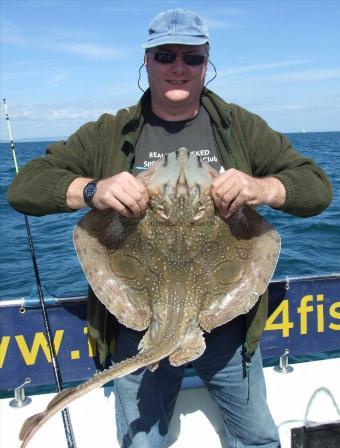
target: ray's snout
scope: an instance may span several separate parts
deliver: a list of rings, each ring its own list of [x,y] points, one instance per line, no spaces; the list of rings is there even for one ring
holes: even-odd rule
[[[178,198],[182,198],[184,199],[188,197],[189,193],[189,188],[185,173],[184,166],[181,166],[180,173],[177,181],[176,188],[176,197]]]

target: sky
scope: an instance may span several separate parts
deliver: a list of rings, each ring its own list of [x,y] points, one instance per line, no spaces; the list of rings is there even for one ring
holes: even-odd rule
[[[283,132],[295,132],[340,131],[340,1],[275,0],[257,1],[212,1],[94,0],[0,0],[1,14],[1,49],[0,90],[1,98],[6,98],[11,119],[14,140],[26,138],[51,138],[68,136],[86,122],[95,120],[104,112],[114,113],[119,109],[136,103],[142,93],[137,87],[138,69],[143,60],[142,43],[146,41],[149,24],[158,13],[167,9],[179,7],[195,10],[209,26],[211,50],[210,58],[217,68],[218,77],[208,86],[228,102],[235,103],[263,117],[273,129]],[[8,136],[2,109],[1,114],[0,140],[6,140]],[[144,89],[148,86],[144,68],[141,83]],[[208,70],[208,80],[213,70]]]

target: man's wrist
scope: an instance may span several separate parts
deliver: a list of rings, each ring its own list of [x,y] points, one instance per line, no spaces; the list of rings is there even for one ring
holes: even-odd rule
[[[97,190],[97,184],[98,180],[92,180],[86,184],[83,189],[83,198],[85,203],[91,208],[95,208],[93,201],[94,196]]]
[[[90,182],[95,179],[80,177],[78,177],[72,181],[69,186],[66,195],[66,201],[67,207],[71,209],[76,210],[86,207],[88,207],[84,200],[83,193],[84,187]]]
[[[262,183],[261,188],[263,189],[264,197],[263,203],[272,207],[273,208],[279,208],[284,205],[286,198],[286,190],[282,182],[278,179],[274,177],[265,177],[258,180]]]

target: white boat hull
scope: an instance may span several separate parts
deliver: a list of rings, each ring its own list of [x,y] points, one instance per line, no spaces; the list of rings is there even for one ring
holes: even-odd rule
[[[340,357],[321,361],[293,364],[294,370],[291,374],[276,373],[272,367],[265,368],[269,406],[279,430],[283,448],[290,448],[291,444],[290,428],[310,423],[340,420],[340,389],[339,385],[340,371]],[[195,387],[188,389],[182,389],[179,395],[169,433],[169,448],[188,448],[225,447],[222,418],[215,404],[204,387]],[[95,446],[102,448],[118,448],[114,418],[114,398],[111,387],[105,387],[92,392],[69,406],[77,448],[91,448]],[[32,395],[32,403],[25,407],[19,409],[8,406],[11,399],[0,399],[0,446],[6,448],[19,448],[18,434],[23,421],[33,414],[41,411],[55,394]],[[31,448],[62,448],[67,446],[60,414],[53,417],[36,435],[32,441]],[[198,379],[193,379],[197,383]]]

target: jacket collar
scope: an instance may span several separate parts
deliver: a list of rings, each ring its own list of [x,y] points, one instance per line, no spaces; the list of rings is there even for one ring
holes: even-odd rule
[[[129,134],[133,137],[136,133],[138,139],[140,132],[145,120],[146,113],[151,107],[151,93],[150,89],[146,89],[148,90],[143,94],[138,103],[134,106],[123,110],[127,112],[125,113],[122,122],[122,130],[121,132],[124,137]]]
[[[201,101],[202,105],[207,111],[210,117],[210,118],[217,127],[230,128],[230,113],[232,109],[232,104],[227,103],[220,97],[210,90],[205,87],[202,92]]]
[[[135,146],[143,126],[147,112],[151,109],[151,92],[149,87],[135,106],[120,111],[123,115],[121,124],[122,126],[121,133],[123,140],[127,141]],[[227,103],[221,98],[209,89],[204,88],[202,91],[201,100],[201,104],[207,111],[211,119],[216,126],[226,128],[230,127],[230,112],[232,108],[232,105]]]

